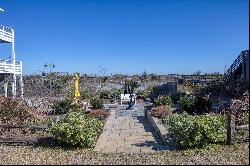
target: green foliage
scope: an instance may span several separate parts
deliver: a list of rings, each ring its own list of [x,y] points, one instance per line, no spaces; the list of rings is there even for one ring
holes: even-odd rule
[[[74,146],[89,147],[94,147],[95,144],[101,132],[103,126],[101,122],[95,118],[88,118],[81,113],[74,112],[69,114],[63,118],[57,123],[53,124],[49,130],[53,134],[54,138],[61,142],[67,143]]]
[[[110,90],[104,90],[100,92],[100,99],[111,99],[112,93],[112,91]]]
[[[185,111],[190,114],[194,115],[195,114],[200,114],[209,113],[211,110],[211,106],[212,108],[211,102],[209,100],[199,96],[193,96],[189,97],[185,96],[186,97],[180,97],[180,99],[179,103],[183,111]]]
[[[134,90],[138,88],[139,87],[139,83],[135,81],[131,80],[127,82],[130,87],[131,85],[132,90]]]
[[[120,95],[124,92],[124,88],[118,88],[120,89],[116,88],[114,88],[110,91],[112,91],[112,97],[117,98],[115,99],[120,99]]]
[[[84,89],[80,91],[81,98],[84,100],[90,101],[91,99],[92,97],[93,99],[94,95],[93,90],[88,89]]]
[[[186,113],[182,113],[184,114],[171,114],[173,115],[167,117],[163,120],[170,133],[174,143],[177,147],[181,148],[200,147],[208,145],[210,143],[214,143],[225,142],[226,138],[226,119],[224,116],[218,115],[214,115],[210,114],[199,116],[192,116]]]
[[[92,98],[90,101],[90,103],[93,107],[93,109],[101,109],[105,106],[103,106],[103,101],[101,99],[97,98]]]
[[[55,101],[52,107],[53,111],[53,114],[58,115],[64,114],[69,112],[72,107],[73,100],[68,98],[66,98],[66,99],[58,101]]]
[[[158,97],[154,102],[156,106],[166,105],[171,106],[172,106],[172,100],[170,96],[158,96]]]
[[[249,110],[245,112],[244,112],[241,119],[242,120],[242,124],[249,124]]]
[[[141,99],[145,100],[146,99],[148,95],[146,90],[138,90],[136,94],[137,98],[137,99]]]
[[[130,93],[134,93],[137,88],[139,87],[139,83],[133,80],[128,80],[130,81],[126,81],[125,84],[124,88],[122,89],[125,89],[126,92],[124,93]],[[127,91],[127,86],[131,89],[129,89],[131,92],[128,91],[128,92]]]
[[[195,104],[196,100],[194,97],[190,97],[184,96],[186,97],[180,97],[180,99],[179,103],[182,109],[187,112],[190,113],[194,111]]]

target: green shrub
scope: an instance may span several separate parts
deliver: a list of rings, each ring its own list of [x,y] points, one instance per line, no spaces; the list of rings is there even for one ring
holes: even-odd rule
[[[94,118],[88,118],[84,115],[81,113],[74,112],[67,115],[63,118],[57,123],[53,124],[51,128],[49,129],[50,131],[53,135],[55,139],[62,143],[66,143],[74,146],[89,147],[93,147],[95,144],[102,130],[103,125],[102,124],[98,119]]]
[[[137,99],[141,99],[145,100],[146,99],[148,94],[147,94],[146,90],[138,90],[137,94],[136,92]]]
[[[194,96],[190,97],[184,96],[186,97],[180,97],[180,99],[179,103],[183,111],[187,112],[188,113],[193,115],[197,114],[201,114],[208,113],[211,111],[212,104],[211,103],[209,100],[199,96]]]
[[[93,109],[101,109],[105,106],[103,106],[103,101],[100,99],[96,98],[92,98],[90,101],[90,103],[93,107]]]
[[[123,92],[124,94],[124,88],[119,88],[121,89],[112,89],[113,93],[113,97],[114,97],[119,100],[120,98],[120,96]]]
[[[192,97],[188,97],[186,96],[184,97],[180,97],[180,102],[179,100],[180,107],[181,107],[183,111],[190,113],[194,112],[195,106],[196,98]]]
[[[238,119],[240,119],[242,124],[249,124],[249,110],[245,112],[244,112],[241,118]]]
[[[166,105],[171,106],[172,106],[172,100],[170,96],[159,96],[154,102],[156,106]]]
[[[72,107],[73,100],[68,98],[60,101],[58,101],[54,102],[54,103],[52,107],[53,111],[53,114],[58,115],[64,114],[69,112]]]
[[[80,93],[82,99],[85,100],[90,101],[92,97],[93,98],[95,95],[95,91],[97,90],[92,87],[86,87],[86,88],[81,90]]]
[[[225,142],[226,138],[226,119],[224,116],[218,115],[213,115],[209,114],[200,116],[192,116],[186,113],[182,113],[184,114],[172,114],[172,115],[165,118],[164,121],[165,125],[168,129],[170,133],[174,143],[177,147],[181,148],[200,147],[205,146],[210,143],[212,143]]]
[[[104,90],[100,92],[100,99],[111,99],[112,93],[112,91],[108,90]]]

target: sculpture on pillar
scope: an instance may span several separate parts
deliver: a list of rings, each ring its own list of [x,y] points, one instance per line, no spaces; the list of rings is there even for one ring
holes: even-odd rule
[[[127,110],[133,109],[132,108],[135,104],[135,99],[136,101],[134,94],[134,89],[132,85],[128,82],[125,82],[125,87],[128,94],[129,94],[130,100],[128,104]]]
[[[79,88],[79,78],[76,72],[73,79],[74,81],[74,97],[75,99],[79,99],[80,95],[79,90],[78,86]]]

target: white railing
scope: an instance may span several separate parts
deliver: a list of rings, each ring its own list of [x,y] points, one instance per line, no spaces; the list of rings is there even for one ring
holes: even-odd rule
[[[9,43],[13,42],[13,37],[12,30],[10,28],[0,25],[0,42],[1,40],[5,42],[11,42]]]
[[[18,62],[16,62],[16,64],[15,68],[16,74],[21,75],[22,75],[22,62],[20,61]]]
[[[13,61],[7,60],[0,60],[0,73],[5,73],[5,74],[9,73],[10,74],[14,74],[14,70]],[[18,62],[16,62],[15,69],[15,74],[20,75],[22,75],[22,62],[20,61]]]

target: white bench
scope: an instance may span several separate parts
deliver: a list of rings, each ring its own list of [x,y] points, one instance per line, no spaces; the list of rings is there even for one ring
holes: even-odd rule
[[[130,100],[130,94],[121,94],[121,106],[123,102],[129,102]],[[136,105],[136,95],[135,94],[131,94],[134,96],[132,96],[132,100],[134,100],[135,101],[135,105]]]

